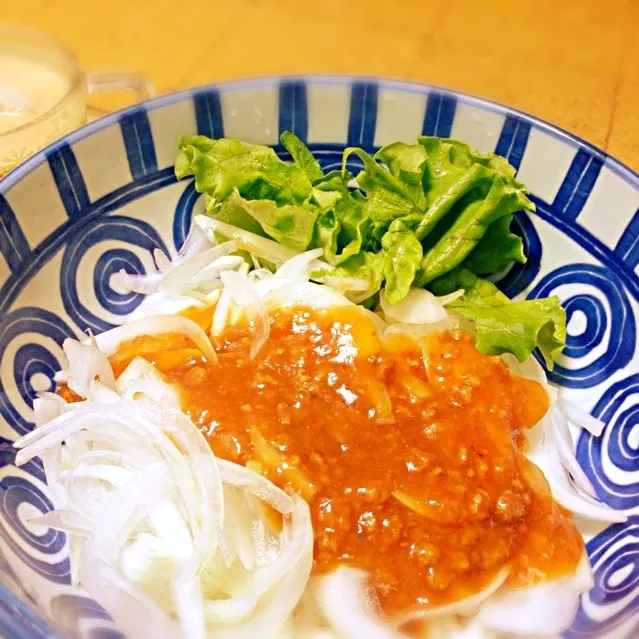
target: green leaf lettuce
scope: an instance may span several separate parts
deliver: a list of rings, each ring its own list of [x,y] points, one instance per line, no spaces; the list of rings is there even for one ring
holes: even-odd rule
[[[554,363],[561,353],[566,343],[566,314],[557,297],[512,302],[492,283],[476,276],[469,271],[458,269],[431,283],[430,290],[438,295],[444,295],[460,288],[466,290],[463,297],[449,304],[447,308],[474,321],[476,328],[476,346],[480,352],[489,355],[497,355],[507,352],[514,354],[520,362],[526,361],[535,348],[539,348],[548,368],[552,369]]]
[[[305,143],[291,132],[283,132],[281,141],[293,162],[283,162],[271,148],[224,138],[215,140],[202,136],[180,137],[175,172],[179,179],[193,175],[197,192],[204,193],[206,212],[232,225],[272,239],[297,251],[322,247],[324,260],[334,268],[329,275],[366,280],[369,289],[354,296],[372,306],[381,287],[392,304],[404,299],[412,286],[425,287],[440,296],[464,288],[465,294],[447,307],[475,322],[477,348],[487,354],[513,353],[523,361],[538,347],[550,368],[566,342],[565,312],[556,298],[511,302],[492,282],[482,277],[499,272],[514,262],[525,263],[523,241],[509,230],[515,213],[535,209],[507,160],[493,154],[481,155],[460,141],[427,136],[419,137],[415,145],[397,141],[381,148],[373,156],[358,147],[344,150],[341,170],[325,173]],[[357,156],[364,166],[356,177],[357,189],[352,188],[353,176],[345,168],[350,157]]]

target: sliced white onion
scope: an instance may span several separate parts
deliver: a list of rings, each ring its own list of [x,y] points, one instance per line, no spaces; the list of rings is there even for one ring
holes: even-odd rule
[[[591,589],[594,583],[588,558],[585,554],[574,574],[524,588],[505,588],[501,590],[483,604],[478,613],[478,619],[485,628],[497,632],[528,636],[557,636],[568,628],[574,619],[581,594]]]
[[[123,292],[134,292],[146,295],[156,292],[164,276],[160,271],[146,274],[133,274],[127,273],[123,268],[121,270],[111,275],[109,282],[109,286],[115,290],[119,290]]]
[[[179,452],[174,445],[149,417],[141,403],[132,403],[121,400],[118,405],[110,405],[107,411],[103,405],[89,402],[81,402],[69,405],[67,411],[45,425],[30,432],[14,443],[15,448],[20,449],[16,459],[17,465],[22,465],[45,450],[70,438],[74,433],[85,430],[104,433],[104,438],[114,437],[121,431],[128,431],[155,446],[167,457],[174,460],[180,460]]]
[[[71,534],[78,535],[85,537],[89,536],[92,529],[93,522],[87,519],[74,511],[61,509],[57,509],[48,512],[36,518],[30,519],[30,524],[35,525],[45,526]]]
[[[225,293],[228,292],[234,303],[244,310],[250,321],[253,331],[253,337],[250,350],[250,358],[254,359],[268,339],[270,328],[270,319],[267,310],[259,296],[255,291],[250,279],[245,275],[231,271],[225,271],[221,275]]]
[[[202,434],[192,423],[188,417],[179,411],[163,409],[149,403],[148,410],[154,413],[154,417],[170,429],[170,433],[184,451],[196,483],[199,496],[199,518],[194,520],[195,513],[190,513],[191,531],[193,539],[193,552],[191,558],[187,561],[174,581],[173,588],[177,612],[182,626],[187,636],[196,638],[203,635],[203,603],[200,584],[197,575],[208,562],[216,551],[219,532],[223,527],[223,514],[224,510],[222,482],[218,466],[209,446]],[[176,483],[178,490],[184,495],[183,487]],[[200,614],[195,618],[191,617]]]
[[[148,520],[165,541],[172,546],[173,565],[180,571],[174,581],[175,605],[184,629],[194,636],[194,624],[204,625],[202,610],[198,622],[185,619],[198,605],[186,592],[193,594],[199,587],[197,572],[216,550],[216,531],[221,528],[223,520],[222,483],[213,455],[201,434],[184,414],[141,401],[131,403],[119,399],[119,404],[93,405],[90,401],[70,405],[66,411],[19,442],[27,446],[18,453],[18,464],[65,440],[69,448],[74,436],[83,432],[95,433],[98,438],[116,449],[101,452],[82,446],[76,450],[87,450],[66,474],[68,507],[76,506],[76,512],[85,512],[87,508],[78,501],[94,500],[91,493],[76,492],[83,482],[94,481],[93,491],[106,484],[118,486],[115,491],[103,491],[99,509],[88,509],[92,523],[90,542],[98,557],[90,556],[87,560],[111,579],[117,576],[116,560],[124,551],[128,539]],[[136,455],[151,455],[154,446],[160,463],[143,463],[136,473],[121,467],[111,466],[108,462],[125,461],[124,453],[118,453],[118,445]],[[125,586],[114,580],[109,594],[98,597],[100,601],[114,596],[122,606],[125,598],[134,598],[137,606],[144,606],[144,597],[130,584]],[[176,536],[176,525],[185,515],[190,527]],[[184,516],[167,501],[176,497]],[[83,583],[87,576],[84,563],[80,569],[80,579]],[[184,535],[194,540],[184,548]],[[85,530],[73,528],[74,538]],[[137,445],[128,443],[131,437],[138,437]],[[74,550],[77,562],[77,544]]]
[[[499,590],[506,580],[510,572],[507,568],[499,571],[491,581],[481,590],[468,597],[445,605],[420,609],[408,610],[399,614],[393,621],[396,627],[400,628],[410,621],[416,620],[437,619],[450,616],[459,615],[467,617],[475,614],[486,600]]]
[[[398,302],[393,304],[389,302],[384,291],[380,292],[380,304],[385,316],[387,320],[399,322],[407,324],[431,324],[443,321],[448,317],[448,315],[440,299],[425,289],[411,288],[407,296]]]
[[[323,248],[317,248],[305,252],[295,256],[280,266],[275,273],[276,277],[293,281],[309,281],[309,272],[321,267],[318,265],[312,266],[323,254]]]
[[[264,280],[269,280],[274,278],[274,274],[266,268],[257,267],[248,273],[248,277],[253,281],[256,282]]]
[[[65,502],[64,489],[60,481],[62,469],[62,455],[60,449],[56,448],[42,452],[40,457],[42,461],[50,497],[54,508],[60,508]],[[34,417],[36,428],[40,428],[63,413],[68,403],[61,397],[54,393],[43,393],[34,400]]]
[[[193,545],[190,528],[182,508],[172,500],[164,500],[149,511],[149,521],[156,534],[155,538],[161,540],[170,550],[175,563],[181,565],[190,557],[193,551]]]
[[[160,249],[156,247],[153,252],[154,259],[157,267],[162,274],[168,273],[173,267],[173,265],[169,257]]]
[[[107,358],[103,352],[91,344],[83,344],[71,338],[66,338],[63,343],[63,349],[68,360],[67,381],[69,388],[82,397],[87,397],[89,392],[89,386],[92,381],[97,379],[108,388],[114,388],[115,380],[112,368]]]
[[[272,309],[296,306],[306,306],[314,308],[328,308],[334,306],[356,306],[342,295],[327,287],[309,282],[301,283],[295,283],[287,284],[267,294],[264,300],[268,309]]]
[[[550,442],[554,443],[557,452],[561,461],[565,468],[570,474],[575,484],[588,495],[596,499],[596,492],[591,482],[575,457],[574,444],[564,413],[559,407],[553,406],[544,419],[544,431]]]
[[[447,316],[446,318],[440,321],[429,324],[418,324],[394,323],[386,325],[384,331],[384,335],[389,336],[403,334],[417,339],[426,337],[430,335],[434,335],[455,328],[457,322],[455,318],[451,316]]]
[[[147,295],[155,293],[167,274],[184,261],[192,258],[212,246],[205,233],[197,225],[192,225],[185,242],[173,261],[160,249],[156,248],[153,253],[158,270],[147,274],[130,274],[122,269],[110,277],[110,287],[127,292],[132,291]]]
[[[144,301],[128,316],[127,322],[131,322],[160,315],[176,315],[185,311],[190,308],[202,308],[208,305],[205,295],[203,300],[192,292],[188,295],[178,295],[170,294],[159,291],[146,297]]]
[[[231,568],[236,558],[240,561],[245,570],[250,571],[254,570],[257,564],[257,555],[254,541],[253,528],[258,526],[257,513],[255,508],[251,508],[250,498],[240,489],[225,482],[224,487],[225,510],[224,529],[220,537],[224,539],[224,543],[219,543],[223,553],[224,562],[227,568]]]
[[[279,638],[280,633],[306,585],[310,573],[312,562],[312,552],[307,552],[294,570],[289,571],[286,575],[268,595],[268,600],[264,606],[260,606],[256,614],[246,623],[232,627],[220,628],[216,630],[216,637],[222,639],[253,639],[258,636],[267,639],[274,639]],[[314,635],[313,639],[318,639]]]
[[[89,385],[89,392],[87,398],[87,400],[104,404],[113,403],[119,403],[120,398],[117,392],[113,389],[107,387],[97,382],[92,380]]]
[[[135,357],[121,374],[116,381],[116,389],[122,397],[132,400],[142,395],[162,406],[177,408],[181,405],[180,390],[176,384],[171,382],[154,366],[142,357]]]
[[[171,262],[171,266],[176,266],[198,255],[212,247],[216,243],[210,241],[206,233],[196,224],[192,224],[182,246],[175,257]],[[164,270],[158,262],[157,267]],[[167,267],[166,262],[162,266]]]
[[[233,305],[232,297],[229,291],[223,289],[218,298],[212,320],[211,333],[214,337],[220,335],[224,330],[229,322],[229,319]]]
[[[238,240],[238,248],[246,250],[253,256],[264,259],[275,264],[282,265],[299,256],[299,252],[284,246],[273,240],[263,237],[227,223],[202,215],[197,215],[194,219],[194,224],[198,225],[210,238],[214,238],[216,232],[228,238]],[[339,290],[368,290],[369,282],[355,278],[333,278],[327,282],[325,275],[321,280]],[[312,260],[313,270],[331,271],[335,268],[319,258],[321,254],[317,248],[317,256]],[[289,269],[279,274],[280,279],[289,278]]]
[[[132,585],[117,569],[102,558],[99,549],[89,540],[83,544],[79,563],[79,578],[83,586],[92,597],[101,604],[124,633],[134,639],[149,637],[162,637],[168,639],[179,639],[178,630],[175,623],[148,595]]]
[[[278,635],[277,639],[340,639],[331,629],[299,626],[293,622],[290,622]]]
[[[169,469],[164,463],[159,462],[134,475],[119,488],[107,495],[102,502],[102,506],[95,520],[95,529],[94,538],[97,546],[101,549],[102,555],[108,562],[114,564],[116,559],[124,548],[126,541],[142,519],[148,516],[149,512],[167,498],[172,488],[173,484]]]
[[[586,411],[577,406],[571,402],[560,396],[559,400],[561,407],[569,420],[576,425],[584,429],[596,437],[598,437],[602,434],[605,424],[599,419],[591,415]]]
[[[263,299],[278,289],[283,288],[292,284],[292,282],[282,278],[272,276],[269,278],[263,278],[253,281],[254,288],[258,295]],[[250,278],[251,273],[249,273]]]
[[[446,306],[451,303],[464,296],[464,289],[459,289],[453,292],[446,295],[440,296],[437,298],[439,302],[442,306]]]
[[[423,639],[493,639],[493,633],[487,631],[477,619],[468,620],[453,617],[449,618],[441,618],[428,622],[427,633]]]
[[[538,425],[526,432],[527,444],[526,456],[542,470],[550,486],[553,497],[564,507],[574,513],[593,520],[611,522],[626,522],[626,515],[597,500],[595,489],[575,457],[574,447],[563,410],[564,402],[560,399],[556,403],[557,395],[555,389],[548,384],[544,370],[533,356],[520,364],[513,355],[506,354],[501,357],[514,373],[538,382],[546,388],[552,405],[548,413]]]
[[[294,499],[278,488],[271,482],[261,475],[245,467],[226,460],[219,459],[218,464],[223,482],[236,487],[246,488],[253,495],[269,504],[279,512],[283,514],[290,514],[296,505]]]
[[[521,363],[512,353],[505,353],[500,356],[511,371],[518,376],[535,381],[543,385],[548,385],[547,377],[543,368],[536,358],[531,356]]]
[[[158,315],[127,323],[96,336],[96,341],[99,348],[105,355],[110,356],[116,353],[121,344],[140,336],[153,336],[172,333],[180,333],[192,340],[210,362],[217,362],[217,356],[205,331],[195,322],[185,317],[177,315]]]
[[[199,503],[200,514],[198,518],[198,527],[191,525],[194,541],[194,554],[199,565],[204,565],[215,551],[215,541],[217,533],[223,526],[223,504],[222,481],[216,459],[200,430],[196,428],[189,418],[178,410],[167,409],[145,402],[148,411],[152,413],[155,421],[163,424],[170,433],[173,440],[178,442],[184,453],[200,494]],[[182,487],[177,483],[178,491]]]
[[[355,303],[365,300],[376,292],[376,290],[371,289],[371,283],[367,280],[352,277],[338,276],[333,276],[328,274],[318,278],[313,278],[317,281],[338,291],[343,292],[356,292],[361,294],[357,296],[359,301],[351,300]]]
[[[64,473],[65,483],[75,482],[76,480],[83,479],[98,480],[100,483],[105,482],[115,487],[120,487],[132,478],[134,474],[131,469],[126,468],[96,461],[95,463],[86,463],[86,458],[92,455],[93,451],[89,451],[81,455],[82,460],[77,462],[73,467]]]
[[[206,639],[206,626],[204,608],[204,603],[200,581],[196,576],[197,568],[194,562],[187,564],[173,581],[172,586],[173,597],[177,614],[179,618],[183,636],[192,639]]]
[[[348,567],[341,567],[327,575],[314,578],[311,584],[320,608],[331,626],[341,639],[399,639],[403,636],[379,616],[377,610],[377,606],[367,585],[367,575],[362,571]]]
[[[274,639],[285,625],[289,616],[299,601],[308,581],[312,564],[313,531],[308,507],[302,499],[296,496],[294,509],[291,515],[290,530],[287,523],[282,534],[284,546],[281,553],[275,561],[254,571],[243,593],[238,593],[234,599],[217,602],[206,602],[206,611],[208,619],[217,619],[226,613],[237,617],[249,607],[254,594],[259,592],[266,593],[259,605],[254,608],[255,613],[243,623],[237,623],[233,626],[216,628],[215,636],[224,639],[253,639],[257,636]]]
[[[233,271],[229,271],[221,274],[225,290],[227,290],[231,296],[231,298],[238,306],[246,307],[260,300],[253,287],[253,284],[247,276]]]
[[[243,272],[249,268],[245,259],[239,255],[225,255],[216,259],[199,271],[192,279],[191,286],[195,288],[202,285],[207,288],[212,284],[218,285],[214,280],[219,280],[220,272],[228,270],[235,270]]]
[[[53,381],[57,384],[62,384],[67,382],[68,377],[68,373],[66,369],[62,369],[62,370],[56,372],[53,377]]]
[[[627,517],[623,512],[617,511],[597,500],[595,489],[584,471],[575,457],[574,444],[566,420],[564,409],[565,402],[561,399],[556,403],[557,395],[556,390],[548,384],[544,370],[533,356],[520,364],[514,356],[505,353],[502,357],[514,373],[541,383],[547,391],[552,405],[548,413],[538,425],[526,432],[528,445],[526,456],[541,468],[549,483],[553,496],[561,505],[575,513],[590,519],[612,522],[626,521]]]
[[[40,427],[59,416],[65,410],[67,403],[60,395],[50,392],[43,392],[35,399],[33,407],[34,411],[34,420],[36,427]]]
[[[182,262],[166,274],[160,286],[161,291],[176,294],[181,294],[194,289],[208,280],[219,279],[220,272],[230,266],[236,267],[243,262],[242,258],[236,256],[230,263],[228,260],[219,262],[218,267],[214,266],[219,259],[228,255],[237,249],[237,242],[229,241],[209,249]]]
[[[302,596],[287,625],[283,630],[278,639],[339,639],[334,630],[330,628],[319,607],[311,588],[307,588]]]
[[[122,550],[119,565],[123,575],[131,582],[136,584],[166,610],[172,608],[171,595],[171,578],[181,561],[176,561],[175,550],[166,540],[145,532],[139,532],[133,541]]]
[[[560,505],[574,513],[593,520],[613,523],[626,521],[628,516],[622,511],[614,510],[607,505],[592,498],[578,491],[569,477],[565,468],[553,443],[546,442],[541,446],[525,455],[541,469],[550,486],[553,497]]]
[[[194,219],[194,224],[198,225],[210,240],[214,240],[216,231],[227,238],[238,241],[238,248],[246,250],[260,258],[276,264],[282,264],[296,256],[298,252],[270,239],[266,238],[232,225],[204,215],[197,215]]]

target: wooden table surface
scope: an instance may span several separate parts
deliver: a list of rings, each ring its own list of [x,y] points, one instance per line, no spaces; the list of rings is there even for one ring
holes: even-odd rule
[[[384,76],[421,81],[461,90],[514,106],[550,121],[590,141],[638,170],[639,165],[639,0],[379,0],[100,0],[0,0],[0,18],[23,22],[47,30],[71,46],[87,69],[128,69],[146,73],[160,93],[208,82],[283,73],[324,72]],[[107,106],[114,106],[118,100],[112,96]]]

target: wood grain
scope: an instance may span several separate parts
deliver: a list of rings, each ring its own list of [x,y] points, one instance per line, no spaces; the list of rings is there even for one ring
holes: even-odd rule
[[[83,0],[0,0],[0,17],[44,28],[68,44],[88,69],[128,69],[145,73],[161,93],[208,82],[279,73],[317,72],[374,75],[409,79],[462,90],[522,109],[558,125],[599,146],[637,170],[639,166],[639,0],[440,0],[182,0]],[[130,96],[102,97],[99,106],[120,107]]]

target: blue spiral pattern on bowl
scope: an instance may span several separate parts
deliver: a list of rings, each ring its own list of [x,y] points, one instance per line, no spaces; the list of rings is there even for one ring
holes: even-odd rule
[[[18,393],[23,403],[22,407],[31,405],[36,396],[37,390],[47,390],[47,388],[34,389],[32,385],[33,376],[37,373],[43,374],[49,381],[49,387],[53,386],[53,376],[63,363],[59,356],[61,351],[57,354],[52,352],[50,343],[61,345],[65,338],[77,336],[63,319],[52,312],[39,307],[23,307],[8,313],[0,320],[0,359],[3,372],[11,373],[12,388]],[[12,398],[6,388],[7,380],[2,379],[2,392],[0,392],[0,414],[17,433],[24,434],[33,428],[32,419],[19,407],[17,398]],[[14,350],[12,345],[17,339],[24,343]],[[8,361],[13,350],[15,351],[12,361]],[[28,334],[30,341],[24,339]]]
[[[60,285],[65,309],[75,324],[97,333],[112,329],[116,324],[102,318],[84,303],[78,290],[77,284],[80,265],[88,250],[94,248],[104,242],[116,242],[142,248],[151,256],[154,249],[159,248],[167,253],[167,248],[155,229],[149,224],[124,216],[110,216],[97,219],[93,224],[83,226],[71,236],[64,254],[60,271]],[[113,290],[110,284],[110,277],[122,269],[133,274],[144,274],[145,270],[138,256],[128,248],[118,247],[104,250],[93,264],[88,267],[93,269],[93,284],[95,296],[100,307],[103,311],[122,317],[128,315],[141,303],[143,296],[135,293],[123,294]]]
[[[110,618],[106,611],[94,601],[88,597],[75,594],[62,594],[53,598],[50,604],[52,617],[56,620],[58,626],[70,637],[84,636],[88,639],[123,639],[123,635],[113,628],[96,626],[87,633],[82,633],[82,622],[99,620],[110,622]]]
[[[639,433],[639,374],[634,374],[612,384],[606,391],[591,413],[608,425],[602,437],[597,438],[585,432],[580,435],[577,448],[578,459],[595,485],[600,498],[619,509],[633,509],[639,507],[639,493],[636,482],[632,480],[639,472],[639,442],[637,441]],[[613,478],[610,473],[610,467],[619,471],[618,477]],[[627,480],[620,482],[618,478]]]
[[[161,154],[156,147],[157,124],[150,116],[155,111],[186,104],[197,126],[193,132],[220,137],[233,124],[234,112],[228,101],[234,92],[275,91],[277,106],[276,130],[291,129],[308,142],[325,170],[340,169],[343,148],[357,144],[374,153],[387,125],[381,104],[385,94],[395,92],[423,99],[423,112],[416,124],[415,134],[450,136],[468,107],[503,118],[493,148],[518,168],[525,166],[529,139],[540,132],[574,149],[574,156],[551,202],[531,193],[537,206],[537,215],[517,214],[513,228],[522,237],[529,258],[526,264],[513,266],[497,280],[508,296],[539,297],[558,293],[566,309],[571,328],[564,356],[549,377],[563,387],[591,391],[598,400],[591,412],[609,424],[602,439],[581,433],[577,454],[602,499],[617,509],[639,508],[639,442],[639,372],[636,365],[639,244],[639,212],[629,219],[614,242],[592,230],[580,217],[594,192],[601,188],[599,176],[607,170],[639,191],[639,178],[597,150],[523,114],[459,94],[399,83],[365,80],[307,78],[264,81],[201,89],[160,99],[113,116],[72,135],[30,161],[11,178],[0,183],[0,254],[9,272],[0,290],[0,415],[8,427],[0,443],[0,555],[8,573],[25,566],[60,589],[48,603],[51,618],[66,635],[78,634],[84,620],[94,620],[91,639],[119,638],[105,612],[90,599],[69,587],[69,565],[64,536],[51,530],[35,530],[22,518],[25,508],[32,514],[50,509],[41,465],[36,460],[16,470],[10,441],[33,427],[30,405],[38,390],[51,384],[53,373],[61,366],[61,342],[88,329],[97,332],[113,327],[141,302],[141,295],[121,293],[111,287],[110,277],[121,268],[139,274],[150,266],[154,248],[170,253],[183,243],[200,198],[190,180],[177,185],[170,165],[160,169]],[[595,588],[584,600],[569,636],[601,636],[621,624],[637,622],[638,519],[635,515],[628,523],[612,526],[591,540],[587,546],[595,572]],[[125,156],[112,160],[126,164],[131,178],[97,196],[92,195],[81,156],[74,146],[93,132],[108,129],[121,136]],[[50,196],[60,202],[66,218],[34,244],[24,225],[29,215],[11,200],[18,179],[27,179],[39,167],[49,170],[55,187]],[[350,97],[342,139],[319,139],[313,131],[317,94],[323,89],[347,89]],[[14,637],[38,636],[36,632],[14,630],[31,613],[19,611],[8,592],[0,603],[0,630],[10,629]],[[159,224],[160,213],[129,208],[159,192],[175,200],[169,226]],[[59,304],[34,305],[33,295],[27,295],[28,284],[48,272],[46,285]],[[563,249],[581,257],[559,261],[546,244],[545,226],[564,236]],[[347,167],[356,174],[361,164],[354,157]],[[285,150],[272,138],[276,152],[285,157]]]
[[[627,625],[627,637],[636,637],[636,612],[639,605],[639,516],[632,516],[626,523],[613,525],[586,545],[594,572],[595,586],[591,592],[584,596],[573,625],[567,635],[571,639],[604,637],[622,624]]]
[[[559,287],[579,285],[580,292],[563,299],[569,324],[573,314],[578,311],[584,314],[587,323],[583,332],[577,335],[568,335],[566,349],[563,357],[569,361],[570,367],[562,363],[557,364],[548,374],[550,380],[562,386],[572,388],[591,388],[604,382],[615,372],[624,368],[632,359],[636,346],[637,336],[636,319],[630,300],[623,287],[619,285],[610,269],[603,266],[576,263],[561,267],[543,276],[530,293],[531,299],[552,296]],[[595,359],[581,365],[579,361],[585,359],[601,345],[605,347],[602,353]]]

